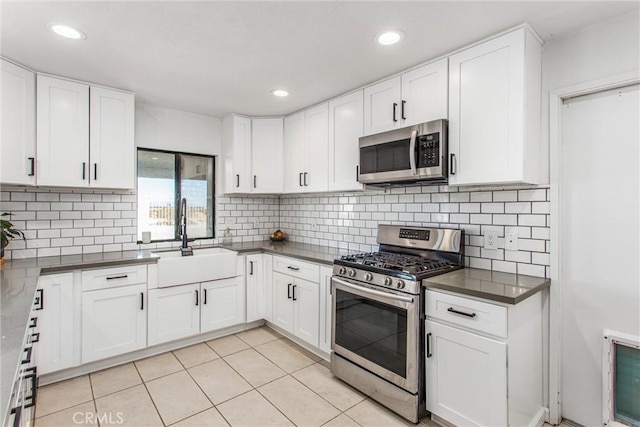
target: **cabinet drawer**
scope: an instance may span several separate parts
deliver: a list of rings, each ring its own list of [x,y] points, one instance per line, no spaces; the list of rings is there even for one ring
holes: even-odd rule
[[[126,286],[136,284],[142,284],[147,282],[147,265],[134,265],[132,266],[127,266],[103,269],[99,269],[82,271],[82,291],[88,291],[106,288]]]
[[[319,265],[291,258],[275,256],[273,258],[273,271],[279,272],[291,276],[296,277],[319,284]]]
[[[507,338],[507,311],[506,307],[438,292],[427,290],[425,311],[427,316],[436,319],[441,319],[453,324],[459,325],[482,332],[501,337]]]

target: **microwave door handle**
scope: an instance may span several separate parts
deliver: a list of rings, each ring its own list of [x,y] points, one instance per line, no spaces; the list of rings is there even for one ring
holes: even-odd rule
[[[416,162],[416,155],[415,151],[417,134],[417,130],[413,130],[411,134],[410,144],[409,149],[409,155],[411,171],[413,175],[417,175]]]

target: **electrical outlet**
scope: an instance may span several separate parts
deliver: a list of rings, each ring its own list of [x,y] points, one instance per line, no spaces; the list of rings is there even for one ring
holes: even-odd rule
[[[486,230],[484,236],[484,248],[487,249],[494,250],[498,249],[498,232],[493,230]]]
[[[514,251],[518,251],[518,232],[516,228],[512,227],[507,227],[505,230],[505,250]]]
[[[311,230],[315,231],[317,228],[317,222],[316,218],[310,218],[310,226]]]

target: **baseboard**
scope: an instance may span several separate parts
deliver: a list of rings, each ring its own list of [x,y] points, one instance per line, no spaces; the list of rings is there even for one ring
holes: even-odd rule
[[[529,424],[530,427],[542,427],[548,418],[548,409],[543,407],[541,407]]]

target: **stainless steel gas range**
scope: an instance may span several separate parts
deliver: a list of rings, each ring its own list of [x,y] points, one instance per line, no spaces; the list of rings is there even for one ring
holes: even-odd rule
[[[425,340],[423,331],[424,319],[424,290],[420,283],[425,278],[462,268],[464,261],[464,234],[463,230],[379,225],[377,238],[379,252],[347,255],[335,260],[332,279],[333,308],[331,371],[336,376],[415,424],[426,413],[425,404],[424,350]]]

